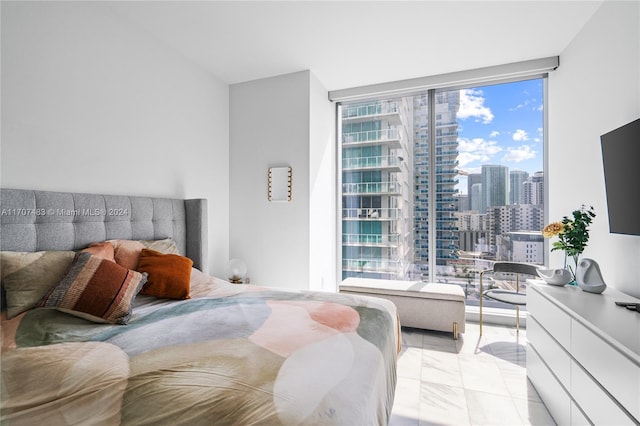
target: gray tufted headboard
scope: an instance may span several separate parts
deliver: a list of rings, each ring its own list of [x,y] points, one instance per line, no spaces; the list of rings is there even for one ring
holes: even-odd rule
[[[177,199],[58,192],[12,189],[0,189],[0,250],[5,251],[75,250],[87,247],[90,243],[112,239],[147,240],[173,238],[181,254],[193,259],[194,267],[208,273],[207,244],[207,199]]]

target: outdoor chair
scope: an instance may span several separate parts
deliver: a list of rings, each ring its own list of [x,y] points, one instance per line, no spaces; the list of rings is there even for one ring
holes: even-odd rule
[[[479,302],[480,312],[479,318],[480,328],[480,335],[482,335],[483,313],[483,298],[486,297],[504,303],[515,305],[516,309],[516,327],[518,333],[519,331],[519,318],[520,306],[526,305],[526,293],[520,292],[520,275],[527,275],[532,277],[539,278],[537,270],[541,267],[537,265],[515,262],[495,262],[492,268],[480,272],[480,298]],[[499,273],[510,273],[515,274],[515,290],[491,287],[485,290],[483,287],[483,278],[485,274],[497,274]]]

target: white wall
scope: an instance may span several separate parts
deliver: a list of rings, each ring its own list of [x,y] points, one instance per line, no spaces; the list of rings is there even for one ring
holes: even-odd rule
[[[117,16],[106,5],[95,2],[2,2],[2,110],[1,183],[3,187],[15,188],[187,198],[207,198],[209,202],[209,240],[210,272],[221,275],[228,256],[228,86]]]
[[[309,71],[230,85],[230,258],[241,258],[247,265],[252,283],[260,285],[293,288],[306,288],[309,274],[309,176],[308,169],[309,147]],[[267,197],[267,181],[268,167],[291,166],[293,175],[292,202],[268,202]]]
[[[309,160],[310,184],[309,192],[310,202],[310,265],[309,290],[337,291],[337,246],[336,242],[338,217],[336,186],[336,105],[328,101],[328,95],[326,89],[311,72],[310,85],[310,156]]]
[[[582,204],[594,206],[597,215],[591,228],[589,244],[583,255],[598,262],[607,284],[627,293],[640,297],[640,236],[609,234],[608,219],[600,143],[600,135],[640,117],[640,2],[605,2],[560,56],[560,67],[549,76],[549,216],[551,221],[559,220]],[[563,258],[559,252],[553,252],[550,266],[562,266]]]
[[[252,283],[267,286],[303,289],[331,288],[336,269],[328,270],[324,266],[335,262],[335,242],[335,204],[324,204],[335,198],[333,154],[333,122],[326,90],[308,70],[285,75],[232,85],[230,93],[230,256],[242,259],[247,265]],[[291,166],[293,172],[292,201],[283,203],[267,201],[267,179],[268,167]]]

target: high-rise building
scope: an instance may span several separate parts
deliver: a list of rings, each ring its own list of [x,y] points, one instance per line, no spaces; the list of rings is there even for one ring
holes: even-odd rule
[[[524,204],[544,204],[544,173],[540,171],[535,173],[524,183]]]
[[[482,181],[482,177],[481,173],[469,173],[467,176],[467,192],[469,196],[469,206],[471,210],[479,211],[480,208],[481,196],[479,193],[475,195],[473,188],[476,184],[480,185]],[[479,186],[475,188],[481,188]]]
[[[489,218],[490,236],[490,244],[496,244],[496,236],[504,235],[510,232],[525,231],[531,231],[536,232],[541,235],[540,231],[544,225],[544,208],[540,205],[522,204],[524,205],[510,205],[490,208],[487,213]]]
[[[461,212],[468,211],[470,210],[469,201],[469,196],[466,194],[458,194],[456,198],[457,200],[458,211]]]
[[[470,195],[470,210],[477,212],[480,212],[482,208],[481,202],[482,202],[482,183],[476,183],[472,185]]]
[[[525,188],[524,184],[529,177],[529,173],[525,171],[517,170],[512,170],[509,174],[510,181],[509,188],[509,204],[524,204],[525,200]]]
[[[487,251],[486,246],[489,236],[489,216],[486,214],[482,214],[472,211],[463,211],[456,214],[458,220],[457,224],[459,231],[459,246],[461,251],[472,252],[476,252]]]
[[[510,232],[497,237],[496,245],[497,247],[496,260],[501,261],[510,261],[527,263],[544,264],[544,238],[540,232],[526,231],[519,231],[517,232]]]
[[[411,105],[404,99],[364,102],[345,105],[342,110],[342,278],[353,276],[386,279],[403,279],[408,271],[413,255],[412,231],[409,216],[412,210],[411,191],[413,174],[411,165],[412,151],[408,129],[412,129]]]
[[[504,206],[508,204],[509,184],[508,166],[498,165],[482,165],[481,171],[482,177],[482,186],[481,190],[482,194],[481,207],[481,213],[485,213],[491,207]]]
[[[454,91],[436,93],[435,108],[435,179],[435,188],[431,188],[435,198],[436,227],[435,244],[435,253],[429,253],[428,211],[430,191],[429,168],[429,116],[427,94],[413,97],[414,115],[414,171],[415,177],[414,218],[415,263],[423,279],[428,276],[429,255],[436,255],[436,265],[444,265],[450,260],[458,258],[458,231],[455,214],[458,210],[457,186],[458,144],[458,130],[457,114],[460,103],[460,91]]]

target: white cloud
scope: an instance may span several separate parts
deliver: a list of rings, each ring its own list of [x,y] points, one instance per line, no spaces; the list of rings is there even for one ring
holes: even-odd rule
[[[486,124],[490,123],[493,119],[494,115],[489,107],[484,105],[485,99],[482,95],[482,91],[469,89],[460,90],[460,106],[458,111],[457,118],[464,120],[470,117],[476,118],[476,121]]]
[[[457,158],[458,160],[458,167],[463,168],[468,164],[472,163],[476,161],[487,161],[488,159],[489,158],[480,154],[476,154],[467,152],[463,152],[459,154]]]
[[[489,161],[491,157],[502,151],[502,147],[498,146],[496,141],[487,141],[482,138],[466,139],[462,138],[458,140],[458,149],[459,153],[458,158],[459,166],[462,167],[475,161],[480,161],[485,162]]]
[[[513,111],[517,110],[522,109],[528,106],[530,102],[529,100],[526,100],[524,103],[520,104],[515,107],[509,108],[509,111]]]
[[[489,136],[492,138],[494,138],[500,135],[500,132],[498,131],[492,131]]]
[[[507,148],[507,153],[504,155],[502,160],[506,162],[515,162],[517,163],[529,159],[536,157],[536,151],[532,150],[529,145],[523,145],[516,148],[511,147]]]
[[[528,99],[523,102],[524,103],[519,104],[514,107],[509,108],[509,111],[516,111],[521,109],[525,109],[535,111],[541,111],[543,110],[543,106],[544,105],[536,103],[538,102],[536,98],[531,98],[533,99]]]
[[[521,129],[517,129],[513,135],[512,137],[514,141],[525,141],[530,140],[526,131]]]
[[[543,127],[542,129],[541,127],[536,129],[537,133],[537,138],[536,136],[533,140],[537,143],[538,143],[542,142],[543,134]]]

